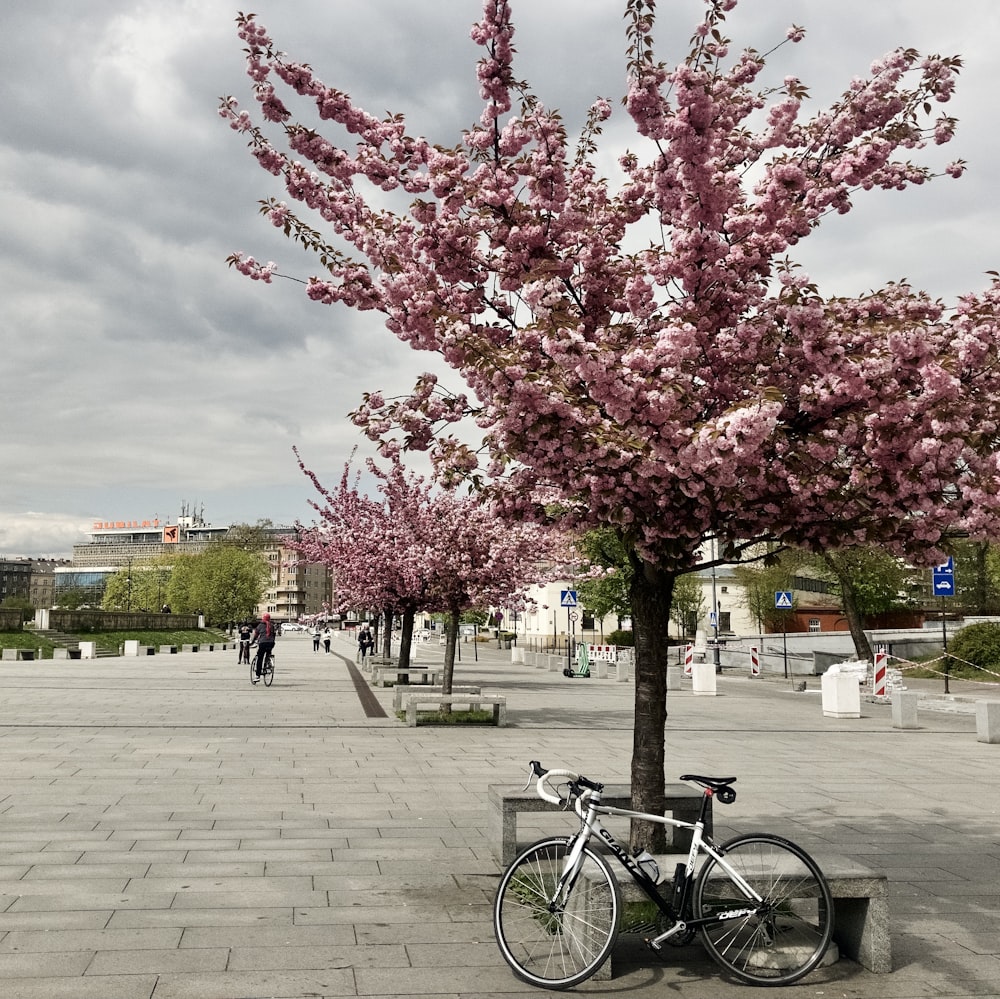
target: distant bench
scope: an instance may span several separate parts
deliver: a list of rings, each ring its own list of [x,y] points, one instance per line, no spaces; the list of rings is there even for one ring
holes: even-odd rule
[[[397,684],[394,688],[393,709],[396,713],[404,709],[404,700],[412,694],[443,694],[443,687],[439,685],[411,684]],[[481,687],[477,685],[453,685],[451,690],[452,694],[481,694]]]
[[[486,706],[492,707],[494,724],[500,727],[506,726],[506,697],[501,695],[457,693],[447,694],[434,694],[410,693],[406,705],[406,720],[409,727],[417,726],[419,710],[438,712],[445,705],[450,707],[456,704],[467,706],[469,710],[475,711]]]
[[[525,790],[515,785],[492,784],[488,790],[488,833],[493,854],[504,867],[510,864],[518,853],[517,818],[520,813],[557,812],[559,807],[540,798],[533,787]],[[680,821],[696,822],[699,817],[703,795],[700,790],[685,784],[666,784],[666,812]],[[627,784],[605,784],[601,803],[618,808],[631,808],[631,786]],[[688,851],[691,841],[691,832],[681,829],[672,830],[668,827],[666,831],[668,836],[673,832],[673,847],[679,851]],[[705,833],[711,835],[713,826],[710,800],[705,821]]]
[[[23,648],[4,648],[0,657],[4,661],[33,661],[36,657],[36,650]]]
[[[888,883],[886,875],[846,857],[834,855],[813,855],[828,882],[834,902],[834,940],[841,953],[875,974],[887,974],[892,971],[891,944],[889,925]],[[623,903],[647,901],[646,896],[629,876],[622,872],[619,880]],[[661,871],[672,872],[676,864],[687,860],[685,855],[673,854],[655,857]],[[615,973],[613,953],[611,959],[593,977],[599,980],[609,980]],[[587,899],[598,906],[602,903],[593,900],[601,892],[587,893]]]
[[[421,677],[423,683],[433,683],[439,674],[443,673],[443,668],[436,666],[419,666],[411,665],[407,667],[401,667],[397,664],[392,666],[380,665],[373,666],[372,675],[372,685],[377,686],[385,686],[388,678],[392,677],[397,684],[402,676],[416,676]]]

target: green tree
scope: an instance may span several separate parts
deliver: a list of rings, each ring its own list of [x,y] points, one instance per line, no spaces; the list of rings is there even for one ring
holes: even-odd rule
[[[609,528],[599,528],[587,532],[577,543],[578,550],[590,565],[613,571],[601,576],[582,579],[576,585],[579,603],[599,619],[613,613],[619,620],[630,615],[629,590],[631,581],[632,567],[625,547],[618,532]]]
[[[839,597],[855,648],[856,657],[861,660],[873,660],[873,653],[865,631],[866,619],[874,615],[911,606],[910,593],[915,583],[915,573],[898,558],[883,549],[867,546],[858,548],[829,551],[809,558],[808,563],[814,565],[819,574],[830,581]]]
[[[19,609],[21,612],[21,620],[24,622],[31,620],[34,614],[35,609],[31,602],[27,597],[19,596],[7,596],[0,603],[0,607],[7,609]]]
[[[982,541],[962,540],[953,545],[956,595],[963,609],[968,613],[976,615],[1000,615],[1000,553],[990,542]]]
[[[122,567],[107,581],[101,605],[104,610],[158,612],[167,594],[171,570],[169,560],[163,559],[139,561]]]
[[[693,634],[697,627],[697,622],[704,613],[705,605],[704,593],[698,573],[689,573],[678,577],[673,590],[670,613],[672,621],[676,624],[680,638]]]
[[[252,615],[270,576],[270,570],[266,558],[259,552],[223,541],[210,544],[202,553],[180,557],[176,560],[168,589],[168,601],[175,612],[186,613],[203,612],[208,623],[221,624],[242,619]]]
[[[741,602],[749,611],[762,633],[766,631],[784,631],[787,626],[787,612],[775,608],[775,592],[793,589],[793,579],[802,559],[801,553],[785,550],[762,554],[758,563],[734,566],[733,572],[742,592]]]

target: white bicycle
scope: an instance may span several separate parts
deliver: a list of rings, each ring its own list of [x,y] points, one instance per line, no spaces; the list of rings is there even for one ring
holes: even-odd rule
[[[533,760],[527,786],[535,779],[538,794],[547,801],[573,808],[580,819],[580,829],[569,836],[543,838],[520,853],[502,876],[494,905],[494,929],[501,952],[516,975],[530,984],[551,989],[568,989],[590,978],[610,956],[619,931],[622,911],[621,891],[606,854],[590,843],[594,837],[626,870],[658,909],[665,929],[646,943],[658,952],[664,943],[685,945],[700,931],[707,951],[726,972],[744,983],[770,986],[787,985],[799,980],[821,964],[833,934],[834,908],[829,886],[817,864],[804,850],[784,838],[765,833],[739,836],[719,846],[704,834],[705,818],[711,798],[728,805],[735,800],[734,777],[719,778],[685,775],[680,778],[702,786],[704,794],[699,821],[693,823],[601,804],[602,784],[567,770],[547,770]],[[672,883],[660,886],[655,861],[647,854],[632,856],[599,821],[600,814],[636,818],[692,831],[692,840],[686,863],[677,863]],[[563,788],[563,794],[550,785],[554,780]]]

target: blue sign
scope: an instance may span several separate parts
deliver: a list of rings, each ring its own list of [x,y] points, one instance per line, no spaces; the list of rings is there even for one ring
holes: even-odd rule
[[[792,591],[775,591],[775,609],[791,610],[793,606],[793,596]]]
[[[572,608],[577,606],[577,592],[573,590],[565,590],[561,592],[561,607]]]
[[[955,597],[955,586],[954,561],[950,556],[947,562],[935,567],[932,572],[932,584],[934,594],[941,597]]]

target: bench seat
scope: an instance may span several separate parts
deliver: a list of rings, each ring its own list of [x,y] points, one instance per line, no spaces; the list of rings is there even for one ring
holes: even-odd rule
[[[504,868],[513,861],[518,851],[517,828],[517,816],[522,813],[559,812],[561,808],[540,798],[533,786],[527,789],[514,785],[493,784],[488,787],[488,819],[490,844],[496,858]],[[673,818],[688,822],[696,822],[699,816],[703,795],[700,789],[684,783],[671,783],[666,785],[666,810]],[[631,788],[630,784],[606,783],[602,797],[603,804],[619,808],[631,808]],[[673,837],[672,846],[678,850],[686,850],[690,847],[691,835],[689,831],[667,827],[666,834]],[[710,800],[704,824],[706,835],[712,836],[712,811]]]
[[[443,693],[442,685],[412,684],[397,684],[394,688],[393,708],[396,713],[404,709],[404,700],[412,694],[439,694]],[[481,686],[476,685],[452,685],[451,694],[481,694]]]
[[[834,903],[835,922],[833,938],[841,954],[853,960],[869,971],[878,974],[889,974],[892,968],[887,876],[849,858],[837,855],[813,855],[829,884]],[[646,901],[646,896],[630,877],[614,863],[614,868],[621,888],[623,903]],[[676,864],[686,862],[686,854],[670,854],[655,858],[667,881]],[[609,980],[615,973],[613,953],[610,960],[595,974],[594,979]]]
[[[506,697],[501,695],[457,693],[447,694],[425,694],[411,693],[406,703],[406,720],[409,727],[417,726],[418,710],[438,712],[442,706],[466,705],[469,710],[476,710],[488,706],[493,708],[493,723],[499,727],[506,726]]]

